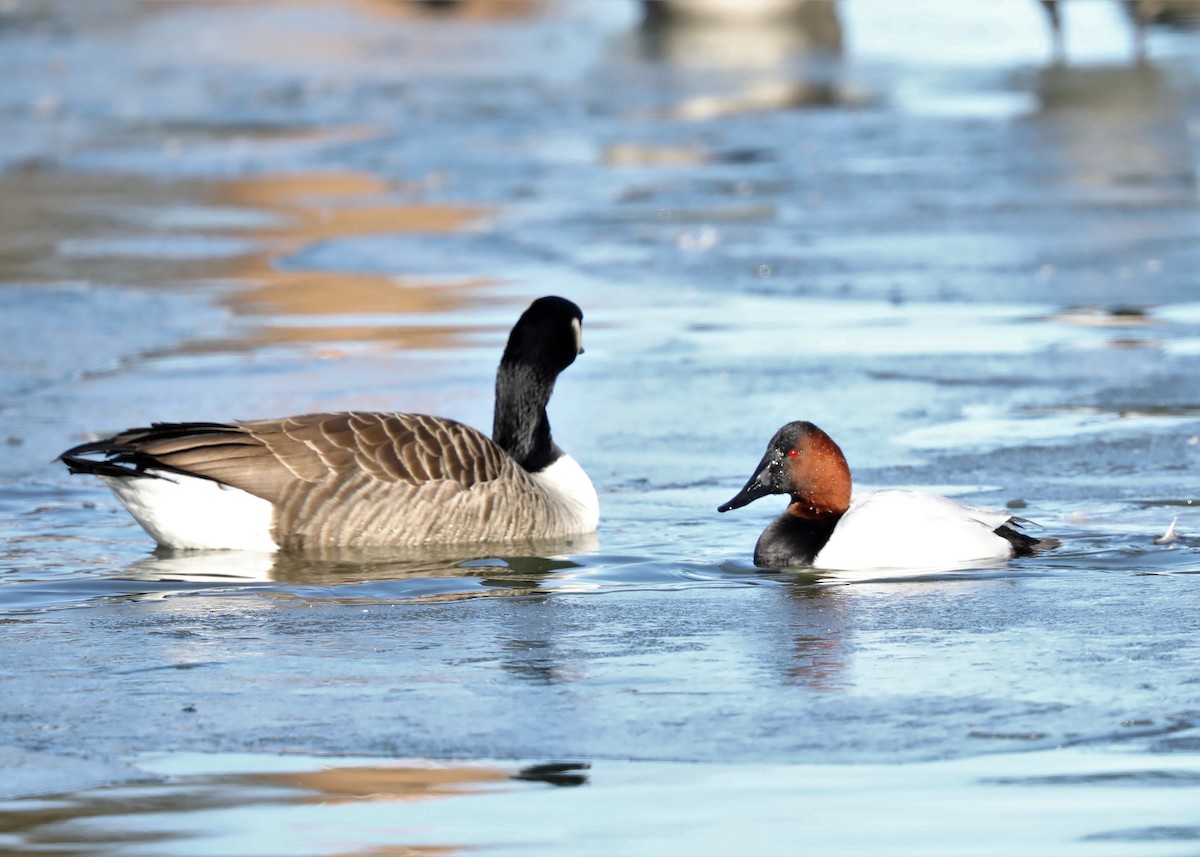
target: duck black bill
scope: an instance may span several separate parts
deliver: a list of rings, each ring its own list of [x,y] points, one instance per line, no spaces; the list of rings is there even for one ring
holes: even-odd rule
[[[759,498],[775,492],[771,484],[769,456],[763,461],[753,477],[746,484],[741,491],[728,501],[717,508],[719,512],[726,512],[746,505]]]

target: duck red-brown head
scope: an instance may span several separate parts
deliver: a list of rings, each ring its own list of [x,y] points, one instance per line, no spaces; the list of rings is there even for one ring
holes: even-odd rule
[[[787,512],[795,517],[821,519],[843,514],[849,506],[851,493],[851,477],[849,467],[841,450],[828,434],[810,422],[796,421],[787,424],[776,432],[753,475],[740,492],[717,509],[722,512],[741,507],[767,494],[788,494],[791,499]]]

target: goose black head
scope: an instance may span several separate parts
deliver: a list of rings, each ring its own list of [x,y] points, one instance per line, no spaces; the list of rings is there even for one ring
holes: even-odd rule
[[[556,295],[536,299],[523,313],[512,330],[501,360],[502,364],[523,364],[545,373],[553,378],[574,362],[577,356],[582,353],[582,311],[574,302]]]

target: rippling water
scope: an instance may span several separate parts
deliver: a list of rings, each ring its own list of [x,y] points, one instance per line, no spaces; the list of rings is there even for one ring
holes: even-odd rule
[[[1146,65],[1135,63],[1119,3],[1069,4],[1067,63],[1052,63],[1038,4],[838,3],[791,27],[642,26],[637,4],[468,3],[441,13],[407,3],[75,4],[20,0],[0,7],[0,106],[10,130],[0,144],[0,688],[0,846],[7,853],[449,853],[481,847],[499,853],[973,853],[1194,854],[1198,723],[1196,469],[1200,438],[1196,145],[1200,98],[1194,29],[1154,27]],[[603,521],[595,539],[438,552],[338,551],[302,556],[159,552],[102,487],[69,475],[52,458],[84,436],[156,420],[247,418],[330,409],[407,409],[489,426],[493,373],[510,324],[532,297],[563,293],[584,306],[586,354],[561,377],[550,411],[557,441],[585,466],[600,491]],[[782,422],[814,420],[846,449],[859,488],[911,486],[1017,512],[1065,545],[1031,560],[902,576],[759,570],[749,562],[755,538],[781,504],[770,499],[718,516]]]

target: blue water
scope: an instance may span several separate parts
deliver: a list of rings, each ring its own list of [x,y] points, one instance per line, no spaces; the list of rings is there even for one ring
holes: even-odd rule
[[[449,14],[377,0],[359,4],[14,4],[0,10],[0,106],[11,129],[0,142],[0,781],[0,849],[7,853],[308,854],[428,848],[499,853],[1194,854],[1198,834],[1197,464],[1200,430],[1196,129],[1200,124],[1196,30],[1156,25],[1140,66],[1119,3],[1068,3],[1067,61],[1053,63],[1039,5],[845,2],[807,26],[642,28],[636,3],[472,4]],[[593,476],[604,516],[596,539],[475,551],[335,551],[310,556],[159,552],[103,487],[67,474],[53,457],[87,435],[158,420],[247,418],[345,408],[428,411],[488,427],[494,369],[511,321],[534,296],[563,293],[583,306],[585,354],[561,377],[549,412],[557,439]],[[718,516],[782,422],[814,420],[845,448],[859,488],[909,486],[1018,512],[1065,545],[1038,558],[905,577],[759,570],[749,561],[757,534],[781,506],[770,499]]]
[[[57,851],[85,847],[91,854],[240,855],[311,855],[385,850],[584,855],[879,853],[924,855],[1040,853],[1102,855],[1193,853],[1200,832],[1193,809],[1200,768],[1196,755],[1148,756],[1127,752],[1065,751],[992,755],[968,762],[929,762],[906,765],[735,765],[605,761],[518,764],[488,760],[449,763],[338,758],[174,755],[139,759],[142,768],[167,780],[85,791],[69,797],[0,804],[0,819],[18,826],[7,839]]]

